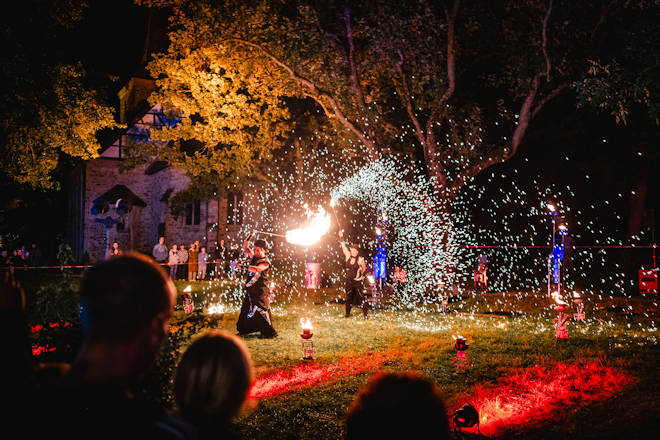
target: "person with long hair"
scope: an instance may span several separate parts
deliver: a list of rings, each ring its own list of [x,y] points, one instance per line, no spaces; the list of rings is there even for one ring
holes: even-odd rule
[[[197,428],[198,439],[224,439],[233,437],[230,433],[231,421],[239,412],[245,403],[249,389],[254,379],[253,365],[250,354],[245,344],[240,338],[221,330],[211,330],[195,340],[184,353],[179,363],[174,380],[174,396],[179,418]]]

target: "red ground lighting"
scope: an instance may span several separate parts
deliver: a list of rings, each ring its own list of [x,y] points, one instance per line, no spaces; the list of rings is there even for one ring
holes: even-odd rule
[[[568,411],[586,406],[593,402],[609,399],[638,379],[624,372],[596,360],[579,363],[559,363],[518,370],[500,379],[492,386],[476,386],[460,404],[469,402],[479,411],[481,432],[487,436],[494,436],[512,428],[527,426],[554,419],[559,414],[564,414]]]
[[[289,369],[283,369],[262,375],[255,380],[248,395],[249,398],[265,398],[275,396],[298,389],[334,382],[347,377],[364,372],[378,369],[385,361],[396,356],[396,353],[377,353],[356,357],[349,357],[332,364],[322,365],[316,362],[312,363],[308,362],[299,364]]]

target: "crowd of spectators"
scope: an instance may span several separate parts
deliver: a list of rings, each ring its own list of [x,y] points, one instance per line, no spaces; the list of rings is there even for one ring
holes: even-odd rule
[[[0,372],[6,403],[12,403],[7,413],[15,424],[26,431],[20,436],[30,438],[72,438],[229,439],[241,437],[232,425],[234,419],[245,406],[249,389],[255,377],[250,352],[241,338],[225,331],[211,330],[197,337],[181,356],[174,378],[174,411],[166,411],[157,405],[135,398],[133,392],[155,361],[169,331],[169,323],[176,300],[176,288],[164,268],[145,255],[129,252],[103,262],[86,270],[81,283],[80,296],[80,312],[83,331],[83,340],[79,353],[70,366],[61,369],[62,375],[47,386],[38,386],[30,376],[28,336],[16,331],[26,325],[20,288],[8,271],[3,271],[3,282],[0,291],[0,313],[4,332],[15,336],[5,352],[8,357]],[[436,438],[449,438],[449,430],[443,402],[435,385],[417,374],[382,374],[374,378],[357,395],[346,416],[346,439],[420,437],[432,428]]]

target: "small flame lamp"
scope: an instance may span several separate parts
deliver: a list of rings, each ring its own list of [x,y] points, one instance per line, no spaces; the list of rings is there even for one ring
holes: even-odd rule
[[[368,281],[371,286],[371,298],[372,306],[373,308],[377,308],[381,294],[377,287],[375,278],[372,274],[368,274],[367,277]]]
[[[573,301],[575,304],[577,309],[577,313],[573,314],[576,321],[585,321],[584,305],[579,293],[574,291],[573,296]]]
[[[468,403],[465,403],[462,407],[455,411],[452,419],[454,424],[454,430],[457,431],[461,430],[465,428],[471,428],[476,426],[475,433],[479,434],[479,414],[475,407]]]
[[[564,313],[567,304],[557,295],[555,298],[556,304],[556,308],[558,312],[558,316],[554,319],[554,323],[556,331],[556,341],[564,341],[568,339],[567,326],[570,316]]]
[[[210,304],[207,309],[207,316],[205,320],[208,324],[208,326],[212,327],[216,327],[223,321],[225,309],[224,305],[219,303]]]
[[[467,343],[465,338],[459,335],[458,337],[454,336],[455,342],[456,357],[454,363],[456,367],[456,373],[466,373],[472,362],[468,358],[466,352],[469,346]]]
[[[188,285],[183,291],[182,299],[184,311],[187,314],[191,314],[194,310],[194,303],[191,296],[191,292],[192,290],[190,285]]]
[[[302,343],[302,347],[303,355],[302,360],[307,361],[312,361],[314,352],[313,343],[311,339],[313,335],[312,330],[312,325],[310,319],[301,318],[302,334],[301,333]]]

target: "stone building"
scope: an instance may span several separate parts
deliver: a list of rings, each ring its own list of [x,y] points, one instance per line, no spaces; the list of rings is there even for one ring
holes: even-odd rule
[[[244,204],[250,199],[239,192],[234,192],[223,198],[190,201],[183,212],[175,217],[170,212],[170,200],[174,194],[187,188],[190,182],[184,171],[170,166],[164,161],[155,161],[127,171],[120,170],[124,149],[128,142],[151,142],[149,135],[151,128],[175,124],[179,122],[168,117],[160,105],[150,106],[146,100],[154,88],[152,79],[136,78],[131,79],[119,93],[120,103],[120,122],[128,128],[116,132],[102,145],[98,158],[81,163],[71,175],[69,180],[68,225],[68,238],[75,257],[79,260],[93,263],[106,258],[106,250],[115,240],[123,250],[135,250],[149,254],[160,236],[164,236],[168,248],[173,244],[189,244],[197,240],[209,250],[215,249],[219,240],[224,239],[227,244],[238,243],[238,234],[244,222]]]

